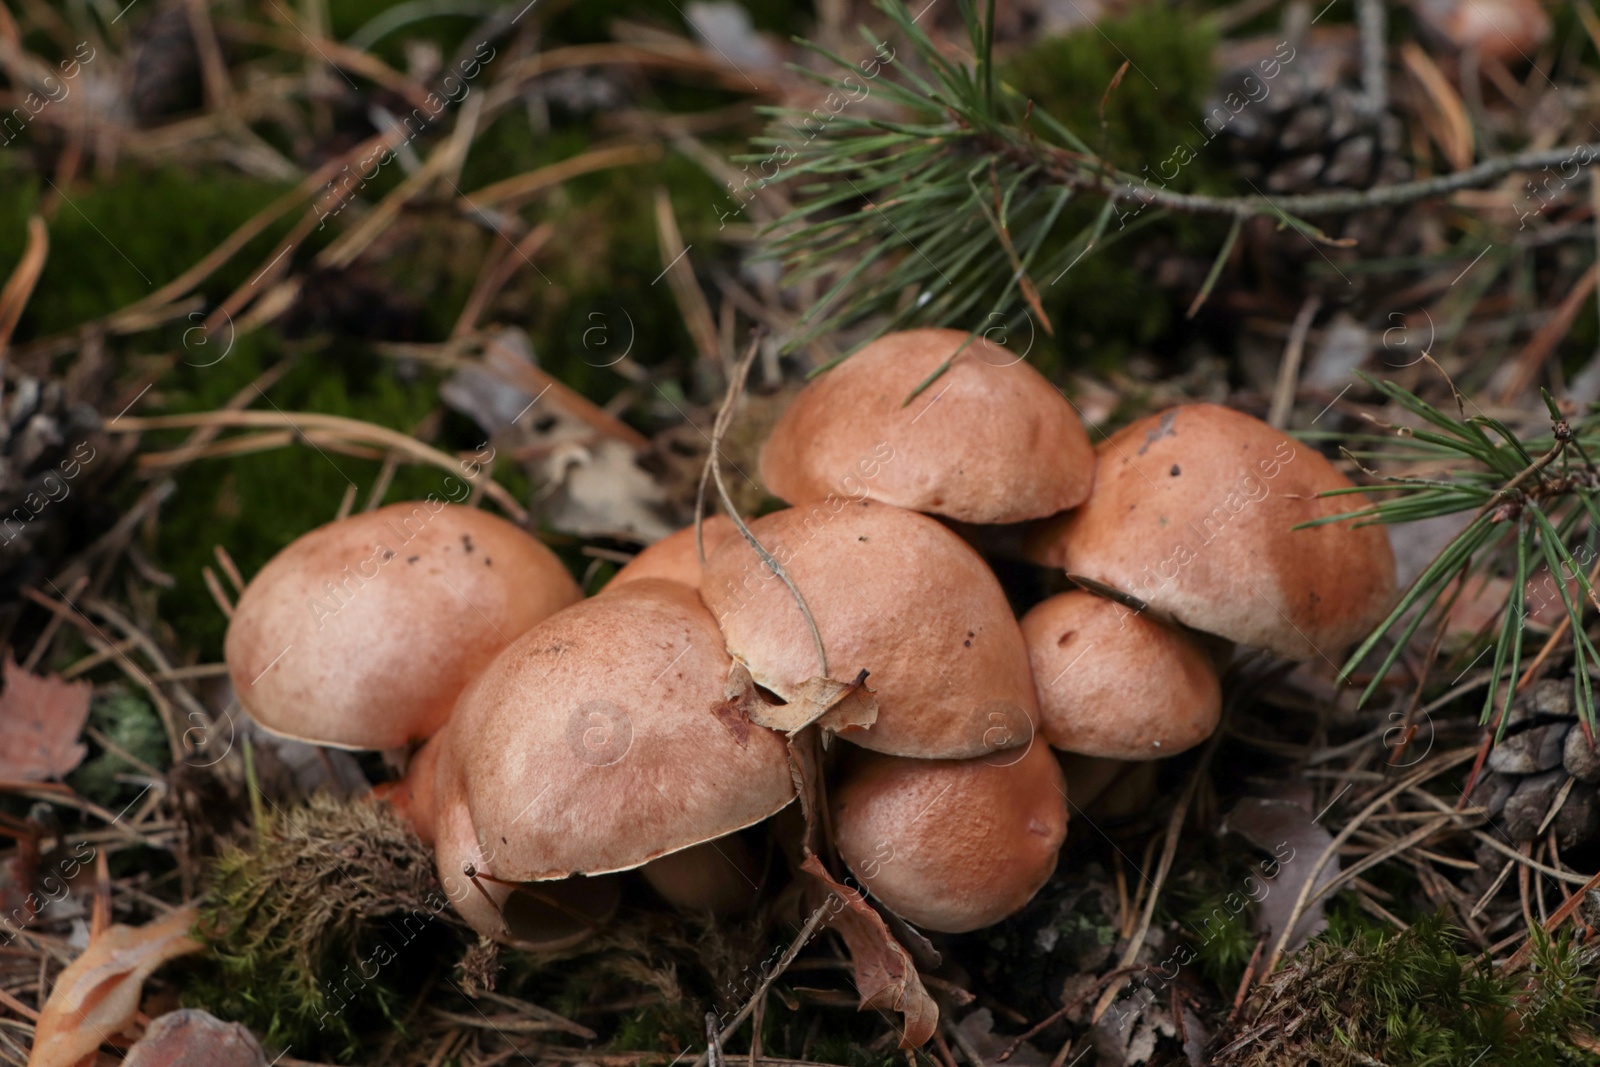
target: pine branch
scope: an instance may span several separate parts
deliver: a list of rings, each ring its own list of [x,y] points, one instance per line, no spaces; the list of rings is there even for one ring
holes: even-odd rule
[[[1468,525],[1447,544],[1405,592],[1392,612],[1353,653],[1340,673],[1347,676],[1387,638],[1389,645],[1360,700],[1370,699],[1419,628],[1456,585],[1474,575],[1509,570],[1512,584],[1502,609],[1482,714],[1485,724],[1497,717],[1503,732],[1517,685],[1527,618],[1530,571],[1542,562],[1552,576],[1573,637],[1573,678],[1580,716],[1592,730],[1595,716],[1588,668],[1600,665],[1600,658],[1582,623],[1586,604],[1600,605],[1579,555],[1594,561],[1600,526],[1600,468],[1590,458],[1600,447],[1600,415],[1569,422],[1546,393],[1551,422],[1550,435],[1524,438],[1498,420],[1485,416],[1450,416],[1402,387],[1361,375],[1377,392],[1435,429],[1399,426],[1392,429],[1432,460],[1452,468],[1447,479],[1388,478],[1363,466],[1379,483],[1365,491],[1385,494],[1377,503],[1304,525],[1338,522],[1395,523],[1472,512]]]
[[[1490,184],[1514,172],[1536,170],[1564,162],[1579,162],[1579,169],[1600,157],[1600,143],[1586,143],[1551,149],[1533,150],[1488,161],[1456,173],[1418,181],[1375,186],[1365,190],[1346,190],[1271,198],[1264,196],[1218,197],[1149,188],[1141,179],[1119,172],[1107,172],[1092,160],[1075,159],[1073,154],[1044,145],[1030,146],[1030,151],[1019,156],[1019,162],[1033,162],[1054,182],[1100,193],[1120,203],[1136,202],[1175,212],[1241,218],[1268,215],[1290,216],[1294,221],[1304,221],[1299,217],[1355,213],[1400,206]],[[1106,186],[1108,173],[1121,185]],[[1577,161],[1580,152],[1588,158]]]
[[[947,59],[899,0],[878,0],[898,31],[896,46],[865,35],[874,57],[855,65],[815,45],[807,45],[838,67],[835,77],[795,69],[829,89],[823,106],[810,111],[763,109],[772,122],[742,162],[760,165],[743,192],[782,181],[798,192],[796,210],[773,225],[774,251],[785,263],[789,282],[822,281],[828,285],[789,346],[876,316],[885,331],[915,324],[957,325],[992,335],[1020,322],[1027,308],[1040,311],[1038,293],[1073,270],[1087,255],[1173,213],[1232,219],[1268,216],[1318,242],[1340,245],[1307,219],[1398,207],[1493,183],[1509,174],[1573,162],[1575,182],[1600,154],[1600,143],[1536,150],[1487,161],[1455,174],[1371,188],[1289,196],[1215,196],[1175,191],[1113,166],[1072,130],[997,79],[991,54],[990,10],[979,14],[972,0],[956,0],[969,31],[975,66]],[[1101,203],[1093,221],[1071,233],[1057,233],[1069,202],[1082,198]],[[861,113],[889,103],[899,118],[894,121]]]

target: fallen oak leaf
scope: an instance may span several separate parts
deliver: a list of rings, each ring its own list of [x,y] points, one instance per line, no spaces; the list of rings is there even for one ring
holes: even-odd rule
[[[19,667],[8,653],[3,665],[4,689],[0,694],[0,779],[34,781],[61,777],[76,768],[88,752],[79,738],[88,718],[92,685],[87,682],[66,682],[55,676],[39,676]]]
[[[40,1014],[27,1067],[71,1067],[96,1052],[100,1045],[128,1027],[137,1015],[143,982],[156,968],[171,958],[199,950],[204,946],[189,933],[198,921],[198,910],[191,906],[177,909],[164,918],[141,927],[113,924],[61,973]]]
[[[816,855],[808,855],[800,868],[813,877],[824,892],[819,906],[834,911],[828,922],[839,932],[849,950],[860,1000],[860,1010],[885,1009],[901,1013],[905,1022],[900,1044],[901,1049],[919,1048],[935,1035],[940,1011],[926,989],[907,950],[894,939],[880,914],[856,891],[833,880]]]
[[[818,816],[821,803],[820,753],[816,734],[804,732],[807,725],[798,715],[793,719],[775,719],[773,713],[798,706],[793,704],[775,706],[763,697],[745,664],[734,657],[724,687],[724,700],[712,708],[713,713],[730,732],[741,747],[746,744],[752,725],[785,732],[791,777],[802,807],[804,827],[797,852],[791,855],[791,862],[799,862],[800,855],[809,855],[819,842]],[[841,700],[848,702],[859,693],[871,693],[862,684],[867,674],[864,670],[854,684],[831,683]],[[784,731],[783,726],[798,722],[793,731]],[[875,719],[875,702],[871,711]],[[831,712],[831,705],[822,715]]]

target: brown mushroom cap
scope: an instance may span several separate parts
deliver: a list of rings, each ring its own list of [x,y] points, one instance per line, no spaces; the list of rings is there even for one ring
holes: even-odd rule
[[[758,822],[790,803],[795,793],[783,737],[723,709],[730,663],[714,621],[692,589],[664,579],[641,579],[557,613],[508,647],[463,693],[446,732],[461,762],[473,822],[496,847],[495,873],[513,881],[529,881],[624,870]]]
[[[610,591],[629,582],[643,578],[659,578],[676,581],[698,589],[701,583],[701,570],[694,527],[690,526],[667,536],[642,550],[615,574],[601,592]],[[711,515],[704,519],[702,531],[705,551],[708,559],[726,538],[739,536],[736,526],[727,516]]]
[[[868,753],[850,768],[836,794],[835,825],[841,856],[873,896],[911,923],[943,932],[960,933],[990,925],[1023,908],[1052,874],[1067,828],[1066,782],[1050,748],[1038,742],[1025,750],[977,760],[914,760]]]
[[[875,725],[843,731],[840,736],[866,748],[897,755],[931,758],[967,758],[1029,742],[1038,716],[1026,648],[1003,591],[981,557],[936,519],[875,501],[838,502],[774,512],[750,524],[751,531],[796,583],[820,631],[831,677],[848,681],[865,669],[879,709]],[[793,701],[803,683],[822,674],[810,630],[788,587],[773,575],[744,538],[729,539],[707,563],[702,595],[720,624],[729,651],[747,665],[756,683]]]
[[[1218,405],[1194,403],[1131,423],[1101,445],[1094,489],[1082,507],[1042,529],[1030,548],[1034,559],[1128,592],[1190,627],[1301,659],[1320,654],[1332,659],[1381,621],[1395,597],[1395,560],[1383,528],[1339,523],[1295,531],[1296,524],[1363,508],[1368,502],[1359,494],[1322,498],[1316,494],[1353,484],[1314,449],[1245,414]]]
[[[1038,693],[1041,735],[1055,748],[1112,759],[1145,760],[1173,755],[1200,743],[1214,731],[1221,714],[1220,682],[1204,651],[1182,633],[1112,601],[1084,591],[1074,590],[1055,595],[1034,607],[1021,621]]]
[[[580,943],[608,922],[620,903],[621,886],[616,876],[579,877],[530,885],[508,884],[495,875],[495,851],[492,844],[482,841],[472,821],[458,778],[446,770],[441,776],[435,854],[441,886],[454,907],[475,931],[504,943],[534,951],[560,951]]]
[[[1059,391],[1011,350],[959,330],[921,329],[889,334],[867,345],[808,385],[797,397],[773,429],[760,458],[761,475],[772,493],[796,505],[836,497],[872,499],[972,523],[1007,523],[1043,517],[1077,505],[1087,496],[1094,472],[1094,456],[1082,423]],[[952,356],[950,368],[907,405],[906,399]]]
[[[267,563],[242,594],[226,634],[226,659],[239,701],[257,722],[274,733],[325,745],[361,749],[397,748],[437,732],[466,683],[516,637],[581,594],[557,556],[520,528],[487,513],[434,500],[393,505],[331,523],[298,538]]]

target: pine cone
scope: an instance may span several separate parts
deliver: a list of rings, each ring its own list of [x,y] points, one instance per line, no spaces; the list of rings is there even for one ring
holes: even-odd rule
[[[82,509],[92,492],[119,460],[108,437],[102,432],[100,416],[91,405],[73,400],[62,382],[22,376],[6,383],[0,394],[0,575],[8,586],[28,577],[20,572],[41,569],[44,556],[56,557],[67,543],[64,531],[83,530]]]
[[[1491,751],[1469,800],[1486,810],[1495,830],[1515,844],[1544,837],[1540,830],[1570,777],[1573,781],[1560,808],[1545,830],[1554,832],[1557,846],[1563,853],[1600,844],[1600,749],[1593,745],[1573,708],[1572,679],[1546,680],[1515,700],[1504,735]]]
[[[1220,78],[1217,95],[1207,103],[1206,133],[1231,155],[1237,171],[1267,194],[1289,194],[1335,188],[1364,188],[1409,179],[1411,171],[1403,156],[1403,127],[1399,118],[1388,110],[1375,115],[1365,112],[1359,79],[1358,42],[1346,27],[1312,33],[1299,48],[1281,40],[1261,39],[1240,42],[1219,51]]]
[[[198,109],[203,104],[203,85],[199,56],[188,17],[181,4],[170,4],[139,24],[134,33],[134,55],[129,93],[130,107],[138,126],[156,126],[169,117]]]

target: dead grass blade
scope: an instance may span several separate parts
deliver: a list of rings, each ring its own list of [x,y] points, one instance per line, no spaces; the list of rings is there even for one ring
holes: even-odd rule
[[[304,438],[312,431],[325,431],[329,438],[338,438],[348,443],[373,445],[379,449],[370,458],[382,459],[385,451],[392,450],[404,454],[413,460],[454,474],[475,485],[479,479],[486,479],[485,494],[518,523],[525,523],[529,514],[504,487],[492,481],[484,470],[470,475],[458,459],[400,432],[360,420],[311,412],[219,411],[192,414],[146,417],[124,417],[107,426],[114,433],[139,433],[154,430],[202,427],[286,429]],[[192,458],[192,449],[179,449],[186,459]]]
[[[29,218],[27,226],[27,244],[20,259],[0,293],[0,361],[3,361],[12,334],[29,300],[47,259],[49,247],[48,229],[43,218],[36,214]]]

